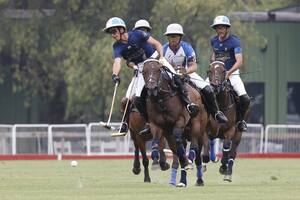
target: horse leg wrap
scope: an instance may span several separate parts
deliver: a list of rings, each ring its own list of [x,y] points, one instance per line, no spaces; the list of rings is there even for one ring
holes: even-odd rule
[[[234,159],[230,158],[228,161],[228,166],[226,172],[227,175],[231,175],[232,173],[233,166],[234,162]]]
[[[229,140],[224,140],[223,145],[223,152],[229,152],[231,150],[231,146],[232,142]]]
[[[186,185],[187,185],[187,174],[186,170],[182,168],[181,170],[181,174],[180,183],[182,183]]]
[[[228,161],[228,167],[231,168],[232,168],[234,163],[234,159],[232,158],[231,157]]]
[[[195,148],[190,148],[188,156],[188,159],[193,163],[194,160],[196,156],[197,149]]]
[[[231,149],[231,146],[232,142],[230,140],[226,139],[223,141],[223,154],[222,159],[221,161],[222,165],[227,165],[228,163],[229,157],[229,153]]]
[[[211,139],[210,142],[210,157],[211,161],[215,161],[216,159],[215,145],[216,139]]]
[[[151,156],[152,160],[159,160],[160,155],[159,152],[159,140],[155,139],[153,139],[152,144],[152,151]]]
[[[173,136],[175,137],[176,143],[182,143],[182,130],[179,128],[174,128],[173,131]]]
[[[197,176],[198,178],[202,178],[203,174],[202,169],[202,165],[201,164],[197,166]]]
[[[184,150],[183,144],[179,144],[177,147],[177,154],[180,160],[183,158],[184,158],[185,152],[185,148]],[[181,164],[181,161],[180,162]]]
[[[172,168],[171,172],[171,176],[169,184],[174,185],[175,187],[176,184],[177,170],[176,168]]]

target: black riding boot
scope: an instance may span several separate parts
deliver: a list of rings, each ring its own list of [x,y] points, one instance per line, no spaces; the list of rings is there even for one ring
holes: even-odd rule
[[[240,118],[238,122],[237,121],[237,126],[239,131],[246,132],[247,130],[247,125],[245,119],[246,115],[245,117],[247,111],[248,111],[250,103],[250,96],[249,98],[248,94],[244,94],[246,95],[239,96],[240,116]]]
[[[196,104],[192,103],[188,95],[188,92],[186,86],[185,86],[183,81],[177,76],[175,76],[174,79],[176,86],[178,87],[177,89],[178,93],[179,91],[180,97],[182,101],[186,107],[191,117],[195,117],[198,113],[199,112],[199,108]]]
[[[124,119],[121,125],[120,132],[121,133],[127,133],[128,131],[128,120],[131,104],[131,102],[128,102],[128,105],[126,110],[125,110],[128,99],[124,97],[121,102],[121,112],[123,112],[124,113],[125,111],[124,118]]]
[[[206,103],[208,107],[208,111],[214,118],[218,123],[223,124],[228,122],[228,120],[226,116],[219,110],[219,107],[217,103],[215,94],[211,87],[210,86],[206,86],[200,91],[203,93]]]
[[[148,116],[146,108],[146,104],[145,100],[142,99],[142,97],[135,97],[135,99],[134,104],[147,123],[145,125],[144,129],[138,133],[142,136],[148,138],[151,134],[150,126],[148,122]]]

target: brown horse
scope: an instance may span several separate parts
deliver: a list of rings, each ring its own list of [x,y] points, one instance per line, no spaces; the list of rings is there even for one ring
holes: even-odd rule
[[[236,127],[237,113],[237,97],[229,81],[225,80],[226,72],[224,63],[219,61],[215,61],[210,64],[207,72],[210,83],[214,90],[216,94],[217,101],[219,105],[221,111],[225,114],[228,119],[228,124],[220,125],[210,116],[210,122],[207,130],[210,138],[219,138],[223,139],[223,153],[221,161],[221,165],[219,171],[224,177],[224,181],[232,182],[232,171],[234,160],[236,156],[237,148],[240,142],[242,134]]]
[[[151,179],[149,173],[149,160],[146,153],[146,142],[150,140],[152,138],[145,138],[138,134],[144,127],[146,122],[145,121],[141,114],[135,109],[131,103],[132,102],[129,102],[129,106],[127,108],[128,109],[126,114],[129,115],[125,117],[125,118],[129,126],[130,131],[130,135],[135,147],[134,156],[134,160],[132,172],[136,175],[138,175],[141,171],[139,153],[141,152],[143,167],[144,165],[144,182],[151,182]],[[163,137],[160,142],[160,146],[159,150],[161,155],[159,162],[160,167],[162,171],[167,171],[170,167],[170,165],[166,162],[166,158],[165,154],[163,150],[165,146],[165,141]],[[122,98],[121,113],[122,111],[123,113],[126,106],[126,104],[127,98]]]
[[[196,157],[195,161],[198,171],[199,169],[196,185],[203,185],[201,166],[202,168],[201,151],[205,136],[205,128],[208,120],[208,116],[204,106],[200,95],[197,90],[187,85],[188,90],[191,101],[199,106],[199,114],[195,117],[191,118],[175,89],[172,88],[172,81],[167,73],[171,73],[166,71],[156,59],[149,59],[144,62],[143,75],[145,82],[145,87],[147,91],[147,95],[146,103],[151,130],[153,135],[152,148],[152,160],[158,159],[159,155],[158,153],[159,141],[162,136],[163,136],[167,139],[169,146],[173,153],[178,156],[181,169],[181,174],[180,183],[176,186],[183,187],[187,186],[186,168],[188,164],[184,144],[184,131],[186,127],[190,127],[190,138],[192,139],[196,153]],[[177,183],[171,182],[172,185]]]

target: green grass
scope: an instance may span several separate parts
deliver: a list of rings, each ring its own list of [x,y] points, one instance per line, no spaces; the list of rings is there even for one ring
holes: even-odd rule
[[[78,160],[78,167],[70,167],[70,161],[0,161],[0,200],[45,200],[49,199],[58,200],[135,200],[190,200],[195,199],[202,200],[245,200],[249,199],[258,200],[300,200],[300,159],[238,159],[235,163],[232,183],[224,182],[223,177],[218,172],[219,164],[209,164],[208,171],[204,175],[205,187],[194,187],[196,170],[192,170],[188,172],[188,184],[187,188],[175,188],[168,185],[170,170],[166,172],[156,171],[150,171],[150,175],[152,179],[152,183],[143,183],[143,175],[133,175],[131,171],[132,165],[132,160]]]

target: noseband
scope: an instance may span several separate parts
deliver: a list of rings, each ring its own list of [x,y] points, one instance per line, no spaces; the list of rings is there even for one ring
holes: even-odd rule
[[[159,71],[159,75],[157,75],[158,71],[150,72],[148,69],[148,77],[146,77],[145,82],[145,86],[147,89],[149,95],[149,92],[153,94],[151,95],[157,96],[159,92],[160,93],[166,93],[171,94],[172,97],[173,95],[172,90],[168,83],[165,83],[164,80],[165,77],[164,70],[159,66]],[[156,62],[158,65],[160,65],[159,61],[156,59],[148,59],[142,64],[144,64],[144,68],[145,69],[145,65],[149,62]],[[143,71],[143,75],[145,79],[145,75],[144,74],[145,70],[144,70]],[[152,83],[152,88],[149,88],[149,84],[150,86]],[[155,70],[157,70],[156,68]],[[150,66],[149,67],[150,69]],[[165,84],[167,85],[164,85]]]
[[[220,61],[215,61],[210,64],[210,65],[208,73],[211,73],[209,74],[208,75],[210,80],[210,84],[212,85],[216,93],[218,93],[222,91],[225,91],[228,86],[228,81],[226,80],[225,79],[226,72],[224,68],[224,63]],[[223,68],[223,71],[218,71],[219,68]],[[211,77],[211,74],[213,74],[213,77]],[[212,79],[214,80],[211,80]]]

